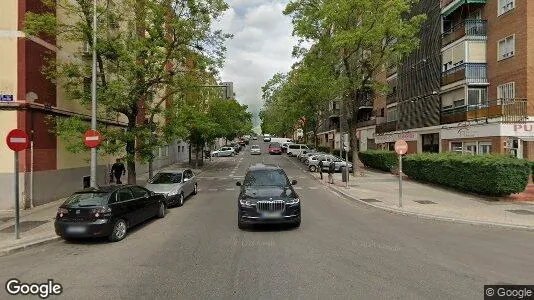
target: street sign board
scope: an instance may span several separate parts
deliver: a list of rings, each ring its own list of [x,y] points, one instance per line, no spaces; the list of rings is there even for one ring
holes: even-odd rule
[[[8,134],[6,138],[6,142],[9,148],[14,151],[17,152],[27,149],[29,142],[29,138],[27,134],[23,130],[17,129],[12,129]]]
[[[14,100],[14,96],[9,94],[0,94],[0,101],[3,102],[13,102]]]
[[[84,142],[88,148],[95,148],[99,146],[101,142],[101,136],[99,132],[95,130],[87,130],[84,136]]]
[[[399,155],[403,155],[407,153],[408,149],[408,144],[403,140],[396,140],[394,148],[395,148],[395,152]]]

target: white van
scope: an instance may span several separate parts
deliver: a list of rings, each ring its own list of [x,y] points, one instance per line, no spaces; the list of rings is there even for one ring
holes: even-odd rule
[[[281,144],[286,143],[290,143],[291,141],[291,139],[287,138],[271,137],[271,142],[276,142]]]
[[[307,145],[301,144],[290,144],[289,146],[288,144],[287,155],[290,156],[296,156],[303,153],[307,153],[310,150]]]

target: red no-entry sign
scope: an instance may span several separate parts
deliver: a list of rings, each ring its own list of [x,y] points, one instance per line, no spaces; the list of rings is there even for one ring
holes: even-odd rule
[[[6,142],[9,148],[14,151],[17,152],[27,149],[29,142],[29,138],[27,134],[22,130],[18,129],[12,129],[8,134],[6,138]]]
[[[98,147],[100,145],[101,141],[101,136],[99,132],[95,130],[88,130],[85,134],[84,139],[84,143],[85,143],[87,147],[92,148]]]
[[[402,155],[406,154],[408,150],[408,144],[403,140],[397,140],[395,143],[395,150],[397,154]]]

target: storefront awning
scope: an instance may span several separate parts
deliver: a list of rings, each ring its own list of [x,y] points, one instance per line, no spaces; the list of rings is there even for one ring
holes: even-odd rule
[[[446,17],[452,13],[460,7],[465,4],[476,3],[486,4],[487,0],[460,0],[455,3],[444,11],[442,12],[442,16],[445,17]]]

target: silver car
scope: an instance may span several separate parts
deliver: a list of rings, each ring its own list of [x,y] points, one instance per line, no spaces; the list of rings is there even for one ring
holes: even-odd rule
[[[253,155],[261,155],[261,150],[259,145],[252,145],[250,149],[250,154]]]
[[[235,156],[236,154],[236,152],[234,148],[232,147],[223,147],[218,150],[211,152],[211,156],[215,157],[230,156]]]
[[[168,170],[159,172],[149,180],[146,186],[147,189],[156,193],[165,195],[167,206],[182,206],[185,200],[188,196],[198,194],[198,189],[197,180],[195,175],[191,169],[185,169],[183,170]]]

